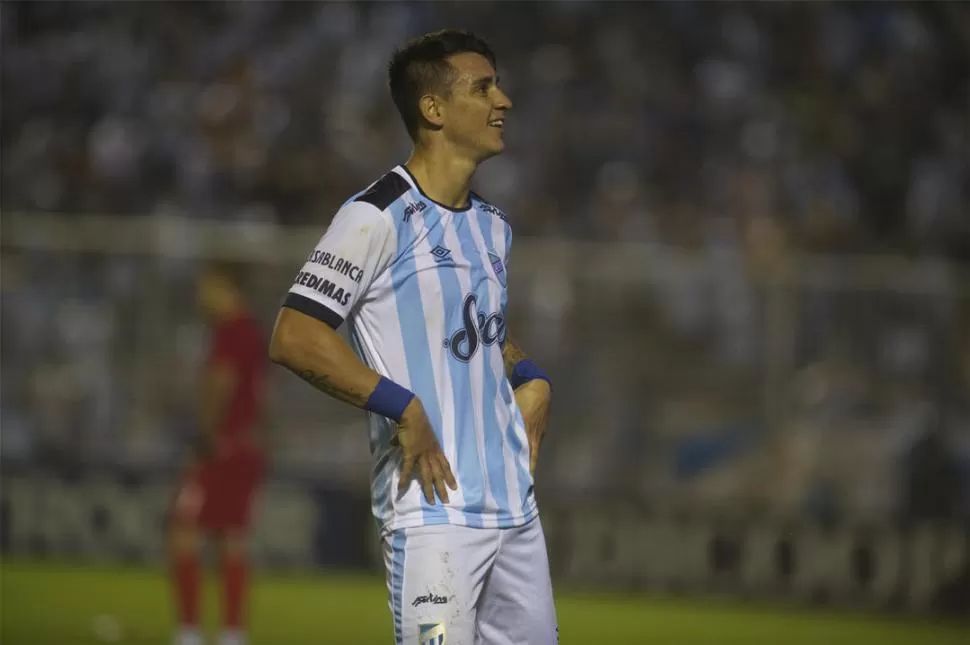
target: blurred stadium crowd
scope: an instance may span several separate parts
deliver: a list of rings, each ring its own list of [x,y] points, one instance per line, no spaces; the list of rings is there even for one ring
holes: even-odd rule
[[[574,258],[513,279],[512,322],[524,345],[557,376],[557,400],[545,473],[550,490],[614,493],[703,504],[746,501],[814,512],[970,514],[970,296],[936,284],[925,293],[850,292],[790,287],[785,324],[772,317],[764,283],[752,277],[752,267],[770,268],[794,250],[970,259],[970,122],[970,12],[965,5],[886,3],[566,3],[116,3],[4,3],[0,18],[3,94],[2,211],[185,216],[323,227],[341,202],[408,154],[408,142],[386,90],[385,62],[396,42],[443,25],[471,28],[494,44],[504,85],[514,101],[506,154],[479,171],[480,192],[507,211],[520,238],[641,242],[655,251],[650,267],[670,269],[643,283],[586,281]],[[3,457],[28,460],[171,459],[191,426],[188,407],[192,370],[203,340],[191,299],[191,267],[183,262],[3,250]],[[274,385],[281,464],[366,478],[366,448],[358,414],[326,401],[295,379],[281,376]],[[254,303],[269,324],[294,267],[255,271]],[[788,330],[789,363],[776,381],[769,338],[780,326]],[[696,272],[666,258],[663,248],[688,250],[699,263]]]
[[[519,233],[699,245],[720,216],[768,227],[800,247],[830,250],[898,249],[968,254],[968,113],[970,107],[968,11],[961,3],[916,4],[900,3],[615,3],[564,1],[506,5],[481,2],[355,3],[214,2],[210,3],[7,3],[2,17],[4,104],[4,209],[129,213],[172,211],[203,217],[267,219],[284,223],[325,221],[340,202],[408,152],[407,141],[386,90],[385,63],[395,43],[445,24],[471,28],[491,41],[498,52],[502,79],[515,103],[507,156],[481,171],[487,196],[513,213]]]

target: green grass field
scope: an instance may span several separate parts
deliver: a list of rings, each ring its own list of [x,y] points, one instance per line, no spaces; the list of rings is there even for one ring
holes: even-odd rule
[[[970,629],[964,626],[933,624],[906,619],[759,608],[710,602],[689,602],[602,595],[557,594],[561,644],[742,645],[904,645],[965,645],[970,642]],[[15,561],[0,563],[0,645],[84,645],[108,642],[135,645],[165,645],[171,642],[171,607],[165,578],[160,570],[110,567],[76,567],[46,563]],[[312,645],[321,644],[386,645],[393,641],[383,581],[375,577],[257,575],[252,602],[251,645]],[[111,616],[103,622],[120,626],[112,640],[97,637],[98,616]],[[213,625],[217,604],[211,579],[207,592],[207,624]]]

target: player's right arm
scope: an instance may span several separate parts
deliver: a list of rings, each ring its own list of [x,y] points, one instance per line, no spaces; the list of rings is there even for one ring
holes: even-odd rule
[[[297,276],[278,315],[269,347],[270,358],[316,388],[344,402],[386,416],[399,424],[395,439],[403,451],[401,489],[407,486],[415,468],[428,502],[434,504],[434,489],[443,501],[448,502],[446,484],[454,490],[457,486],[449,465],[442,452],[418,397],[365,365],[335,331],[376,277],[390,265],[396,248],[394,227],[376,207],[362,202],[351,202],[340,210]]]
[[[366,409],[367,402],[379,383],[381,377],[359,360],[333,328],[311,316],[291,307],[283,305],[277,317],[270,345],[270,359],[283,366],[314,387],[331,396],[361,409]]]

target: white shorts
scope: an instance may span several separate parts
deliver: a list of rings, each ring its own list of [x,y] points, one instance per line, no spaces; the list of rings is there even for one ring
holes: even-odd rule
[[[499,529],[474,528],[452,525],[438,525],[401,529],[383,536],[382,547],[397,645],[554,645],[559,641],[545,541],[540,521],[536,518],[522,527]]]

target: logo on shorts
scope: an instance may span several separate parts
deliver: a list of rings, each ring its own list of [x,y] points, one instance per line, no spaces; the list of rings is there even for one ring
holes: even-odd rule
[[[436,605],[447,604],[448,600],[447,596],[438,595],[430,592],[425,595],[417,596],[411,604],[413,608],[425,604],[432,604]]]
[[[419,645],[445,645],[445,626],[439,622],[434,624],[419,624]]]

